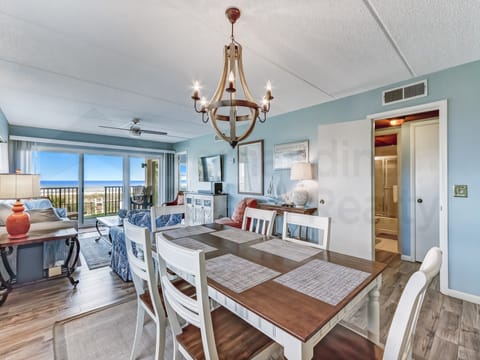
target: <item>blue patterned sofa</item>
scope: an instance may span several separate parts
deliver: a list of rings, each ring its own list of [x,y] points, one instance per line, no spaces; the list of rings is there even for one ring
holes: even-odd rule
[[[125,281],[131,281],[132,279],[129,267],[124,234],[123,227],[112,227],[110,230],[110,234],[112,241],[111,266],[112,270],[120,276]],[[147,227],[151,232],[151,218],[150,211],[141,209],[137,210],[132,210],[128,211],[126,218],[129,222],[138,226]],[[157,229],[162,227],[178,225],[182,222],[182,214],[173,214],[171,215],[161,215],[156,218],[156,223]]]

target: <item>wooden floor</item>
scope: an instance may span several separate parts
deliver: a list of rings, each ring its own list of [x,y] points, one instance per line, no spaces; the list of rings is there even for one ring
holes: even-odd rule
[[[21,287],[15,288],[4,305],[0,307],[0,359],[53,359],[52,326],[57,321],[128,297],[135,298],[134,289],[132,283],[125,283],[107,267],[90,271],[86,266],[81,266],[74,275],[81,280],[75,291],[66,279],[58,279]],[[414,359],[480,359],[480,306],[441,295],[438,290],[439,284],[438,278],[432,283],[422,309],[415,337],[414,352]],[[383,343],[399,297],[410,274],[419,268],[417,264],[401,261],[398,255],[386,252],[377,252],[377,260],[390,264],[384,273],[380,300],[381,304],[381,338]]]

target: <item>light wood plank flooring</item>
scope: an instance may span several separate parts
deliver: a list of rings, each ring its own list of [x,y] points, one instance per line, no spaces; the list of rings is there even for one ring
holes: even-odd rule
[[[90,271],[86,266],[81,266],[74,275],[81,280],[77,289],[73,290],[67,279],[52,280],[17,288],[12,292],[4,305],[0,309],[0,359],[10,360],[25,359],[53,359],[52,327],[55,321],[127,298],[135,298],[134,289],[132,283],[125,283],[107,267]],[[420,317],[415,337],[414,359],[480,359],[480,306],[441,295],[438,290],[439,282],[437,277],[430,287]],[[389,262],[389,266],[384,273],[380,300],[381,304],[381,338],[383,343],[399,297],[410,274],[418,269],[418,265],[400,260],[398,255],[380,251],[376,256],[379,261]],[[361,322],[361,315],[352,318]]]

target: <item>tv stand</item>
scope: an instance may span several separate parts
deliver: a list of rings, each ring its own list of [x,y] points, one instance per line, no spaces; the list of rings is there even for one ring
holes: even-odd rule
[[[187,225],[196,225],[213,223],[215,219],[227,216],[227,194],[220,194],[216,195],[209,192],[204,193],[200,191],[196,193],[185,193],[186,214],[185,218]]]

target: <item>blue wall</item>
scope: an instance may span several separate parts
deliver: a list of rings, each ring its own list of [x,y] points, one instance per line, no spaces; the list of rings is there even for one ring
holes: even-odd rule
[[[266,189],[272,175],[279,179],[281,186],[288,190],[294,185],[288,180],[289,170],[273,171],[272,156],[274,144],[305,140],[309,140],[310,148],[310,162],[316,163],[316,141],[319,124],[350,121],[364,119],[367,115],[446,99],[448,100],[448,167],[449,211],[449,287],[456,290],[480,296],[480,281],[476,278],[480,272],[480,265],[476,255],[480,253],[480,242],[478,236],[480,193],[477,185],[480,174],[477,157],[480,152],[480,143],[478,139],[480,132],[480,102],[478,98],[480,91],[480,60],[471,63],[388,86],[271,118],[264,124],[258,124],[248,141],[263,139],[265,151],[264,158],[264,181]],[[237,195],[236,184],[236,150],[232,150],[226,143],[213,142],[213,134],[174,145],[177,151],[187,151],[189,160],[189,190],[208,189],[210,184],[198,183],[196,159],[203,155],[219,153],[225,154],[225,173],[224,191],[229,193],[229,214],[242,196]],[[382,90],[417,80],[428,79],[428,96],[402,103],[385,106],[381,103]],[[469,198],[452,198],[452,184],[469,184]],[[312,203],[316,204],[315,190],[312,190]],[[409,254],[409,248],[403,248],[404,253]]]

